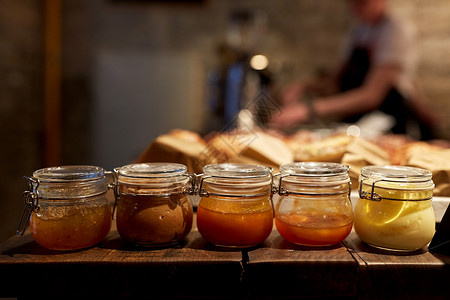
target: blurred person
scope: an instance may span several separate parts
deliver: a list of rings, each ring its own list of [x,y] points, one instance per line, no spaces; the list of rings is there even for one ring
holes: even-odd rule
[[[417,139],[427,140],[433,138],[433,130],[439,122],[440,117],[430,106],[415,77],[417,58],[414,31],[410,24],[406,23],[390,14],[387,7],[387,0],[347,0],[357,20],[356,26],[350,31],[341,54],[341,62],[336,70],[329,73],[323,73],[314,81],[305,84],[298,82],[292,84],[283,90],[280,97],[282,108],[280,113],[273,116],[271,120],[271,125],[276,128],[287,128],[319,118],[337,117],[341,122],[354,123],[367,113],[377,110],[393,117],[396,122],[391,129],[392,133],[407,134]],[[310,95],[314,95],[316,99],[305,101]]]

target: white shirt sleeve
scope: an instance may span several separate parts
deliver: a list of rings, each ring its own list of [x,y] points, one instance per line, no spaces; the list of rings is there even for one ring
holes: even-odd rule
[[[379,29],[381,30],[379,38],[376,42],[374,52],[373,62],[377,64],[380,63],[397,63],[401,66],[404,64],[405,56],[407,56],[413,45],[411,44],[413,43],[411,34],[407,31],[405,27],[398,22],[394,21],[388,21],[386,25]]]
[[[373,51],[372,63],[376,66],[385,64],[394,65],[400,68],[401,73],[397,87],[405,93],[409,93],[411,90],[411,82],[415,75],[417,62],[417,46],[415,40],[415,31],[412,25],[396,19],[389,19],[380,30],[377,41],[375,43]]]

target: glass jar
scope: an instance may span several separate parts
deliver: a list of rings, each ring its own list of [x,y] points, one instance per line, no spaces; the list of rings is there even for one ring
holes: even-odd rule
[[[346,238],[351,231],[353,222],[353,216],[350,195],[351,187],[348,173],[349,167],[336,163],[308,162],[286,164],[281,166],[278,192],[280,196],[275,211],[275,222],[278,232],[288,241],[295,244],[307,246],[329,246],[339,243]]]
[[[434,186],[432,179],[432,174],[428,171],[418,168],[398,166],[368,166],[361,169],[359,199],[355,207],[355,230],[360,239],[369,245],[383,249],[403,251],[412,251],[422,248],[430,242],[435,232],[435,215],[431,204]]]
[[[32,235],[35,241],[44,247],[54,250],[75,250],[90,247],[102,241],[110,231],[111,225],[111,208],[106,197],[106,193],[108,189],[108,180],[104,170],[100,167],[90,166],[62,166],[42,169],[34,172],[32,177],[27,177],[30,188],[24,193],[25,207],[17,231],[21,235],[25,230],[28,220],[30,220],[30,227]]]
[[[115,169],[117,180],[116,186],[117,208],[117,230],[124,240],[138,246],[158,247],[174,245],[184,239],[191,229],[193,217],[193,208],[188,195],[194,192],[194,178],[187,173],[187,167],[181,164],[173,163],[142,163],[128,165]]]
[[[197,224],[198,230],[204,239],[217,246],[242,248],[255,246],[263,242],[271,233],[273,225],[273,209],[271,200],[272,180],[272,173],[270,168],[264,166],[226,163],[208,165],[203,168],[203,174],[199,188],[200,200],[197,210]]]

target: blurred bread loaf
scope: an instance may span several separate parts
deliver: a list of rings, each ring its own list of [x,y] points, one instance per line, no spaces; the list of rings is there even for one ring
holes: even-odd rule
[[[293,162],[293,156],[292,152],[283,140],[279,137],[268,134],[262,131],[253,131],[251,132],[233,132],[223,133],[213,138],[208,144],[229,161],[254,163],[269,166],[276,169],[283,164]]]
[[[342,163],[350,166],[350,175],[354,190],[358,185],[358,178],[362,167],[369,165],[381,165],[390,164],[414,166],[426,169],[433,173],[433,179],[436,185],[435,195],[450,195],[450,144],[415,141],[403,135],[384,135],[372,141],[362,138],[353,137],[342,133],[337,133],[323,137],[315,131],[302,130],[289,136],[267,131],[260,130],[245,132],[233,131],[210,134],[206,140],[196,133],[188,130],[176,129],[166,134],[159,135],[141,154],[135,162],[176,162],[185,164],[190,172],[202,173],[202,167],[208,164],[231,162],[266,165],[277,171],[280,165],[296,161],[317,161]]]
[[[185,164],[190,172],[197,172],[201,173],[204,162],[201,161],[201,154],[204,150],[206,146],[205,142],[197,133],[189,131],[176,129],[167,134],[161,135],[154,140],[140,155],[135,162],[175,162]]]
[[[295,161],[305,162],[309,161],[326,162],[340,162],[346,151],[348,146],[353,141],[353,137],[346,134],[335,134],[318,140],[306,141],[302,139],[297,139],[295,136],[288,139],[287,144],[291,150]]]
[[[142,153],[135,162],[176,162],[185,164],[191,172],[201,173],[204,165],[214,163],[235,162],[259,164],[265,165],[277,169],[279,165],[293,161],[293,156],[291,151],[281,138],[270,135],[261,131],[249,132],[226,132],[217,134],[207,142],[196,133],[184,130],[177,129],[156,138]]]

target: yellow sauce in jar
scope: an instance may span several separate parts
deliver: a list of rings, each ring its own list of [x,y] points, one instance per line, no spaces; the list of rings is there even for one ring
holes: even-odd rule
[[[390,182],[377,183],[374,192],[382,197],[381,201],[376,201],[360,197],[355,207],[354,228],[361,240],[375,247],[401,251],[411,251],[419,249],[427,245],[431,240],[435,231],[435,218],[433,209],[431,205],[432,190],[433,186],[427,188],[421,187],[413,183],[403,184],[399,187],[399,184]],[[372,184],[363,184],[362,190],[370,196]]]

